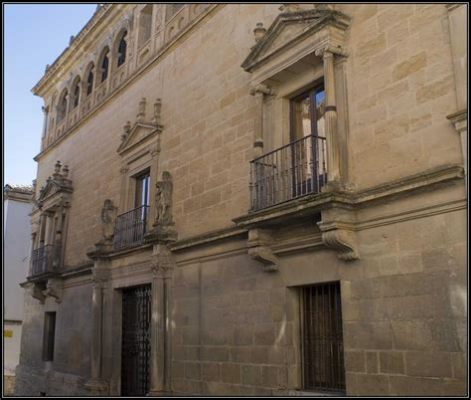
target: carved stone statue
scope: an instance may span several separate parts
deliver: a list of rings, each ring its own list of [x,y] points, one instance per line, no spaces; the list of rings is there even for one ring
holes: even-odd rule
[[[162,181],[158,181],[156,185],[156,209],[157,209],[155,222],[154,226],[164,226],[173,225],[172,210],[172,201],[173,185],[171,175],[167,170],[162,173]]]
[[[110,243],[113,241],[115,225],[117,214],[117,207],[115,207],[111,199],[106,199],[103,206],[102,210],[101,215],[103,234],[103,243]]]

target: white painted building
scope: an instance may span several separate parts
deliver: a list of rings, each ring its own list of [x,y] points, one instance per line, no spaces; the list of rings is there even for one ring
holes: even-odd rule
[[[7,185],[4,188],[4,231],[3,235],[4,265],[3,277],[4,301],[4,372],[6,387],[10,382],[11,378],[15,373],[15,369],[19,362],[21,335],[23,317],[24,297],[24,289],[20,288],[20,283],[25,281],[28,273],[31,250],[31,235],[30,214],[32,210],[32,187]]]

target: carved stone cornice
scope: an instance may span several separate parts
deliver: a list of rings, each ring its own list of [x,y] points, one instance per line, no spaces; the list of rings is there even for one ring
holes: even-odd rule
[[[393,198],[399,198],[461,181],[464,181],[464,168],[459,165],[446,165],[427,170],[423,172],[361,190],[341,191],[327,191],[306,196],[264,209],[254,211],[233,220],[239,228],[252,228],[283,224],[297,218],[301,219],[318,214],[324,209],[330,208],[334,205],[349,209],[366,206],[373,202],[378,203],[387,203]]]
[[[276,265],[277,261],[273,256],[273,245],[268,234],[264,238],[256,232],[262,232],[266,229],[274,229],[310,219],[316,220],[322,235],[322,240],[325,246],[336,251],[340,259],[347,261],[353,261],[360,257],[358,247],[356,231],[360,230],[356,218],[356,211],[368,206],[389,204],[393,199],[400,199],[406,196],[444,187],[448,185],[456,184],[464,180],[464,168],[457,165],[446,165],[407,177],[362,190],[342,191],[327,191],[297,199],[275,206],[253,212],[233,220],[239,228],[245,228],[253,232],[253,238],[248,241],[249,253],[252,257],[269,265]]]
[[[447,118],[454,126],[457,132],[460,133],[466,131],[467,131],[467,109],[465,109],[449,115],[448,114]]]

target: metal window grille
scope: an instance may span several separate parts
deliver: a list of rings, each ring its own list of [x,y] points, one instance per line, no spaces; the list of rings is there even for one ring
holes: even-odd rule
[[[315,285],[301,288],[300,310],[301,318],[302,372],[303,388],[307,390],[345,392],[345,377],[341,305],[340,286],[339,282]]]

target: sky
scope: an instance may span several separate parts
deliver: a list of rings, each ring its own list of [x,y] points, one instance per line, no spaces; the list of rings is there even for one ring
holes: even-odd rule
[[[44,74],[46,64],[51,64],[69,44],[70,36],[76,35],[88,21],[96,10],[97,3],[81,4],[4,4],[3,9],[4,13],[3,96],[3,129],[4,153],[3,184],[30,185],[37,174],[37,165],[33,158],[39,153],[43,124],[42,99],[34,95],[31,90]]]

